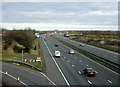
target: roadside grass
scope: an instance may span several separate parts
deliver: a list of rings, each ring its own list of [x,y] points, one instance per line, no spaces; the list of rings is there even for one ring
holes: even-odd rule
[[[42,38],[41,36],[39,40],[40,44],[39,42],[39,49],[40,47],[39,53],[41,57],[41,69],[44,71],[42,72],[46,72],[46,68],[45,61],[43,54],[42,48],[41,45]]]
[[[23,53],[6,54],[4,52],[4,55],[3,53],[1,57],[4,57],[1,59],[9,59],[18,61],[27,63],[32,65],[38,68],[39,69],[41,70],[38,70],[45,73],[46,71],[46,67],[44,57],[42,53],[42,49],[40,45],[41,43],[41,38],[36,38],[35,42],[33,42],[32,46],[33,44],[33,47],[31,52],[33,53],[24,53],[23,55],[25,56],[23,57],[28,56],[28,57],[32,56],[31,59],[36,60],[37,56],[40,56],[41,57],[41,61],[37,62],[32,62],[26,61],[26,62],[23,60],[19,58],[16,57],[22,57],[22,54]],[[14,62],[3,60],[1,61],[5,62],[12,63]],[[29,66],[23,64],[19,64],[22,66],[29,67]],[[33,49],[36,45],[37,47],[36,51],[35,49],[34,51]],[[4,58],[5,57],[7,58]]]
[[[92,34],[90,35],[91,34],[85,36],[91,37],[100,38],[98,37],[107,38],[114,38],[114,39],[118,38],[118,35],[98,35]]]
[[[104,59],[100,57],[90,53],[86,51],[84,51],[76,47],[65,42],[61,40],[58,40],[58,41],[67,46],[73,49],[74,50],[75,50],[80,53],[93,60],[101,64],[102,65],[103,65],[112,70],[118,73],[120,73],[120,67],[119,69],[120,65],[114,63],[110,61]]]

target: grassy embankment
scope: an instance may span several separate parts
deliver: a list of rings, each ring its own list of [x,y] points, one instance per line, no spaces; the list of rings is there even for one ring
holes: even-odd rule
[[[41,43],[40,38],[35,38],[34,34],[35,32],[36,31],[28,30],[18,30],[13,31],[5,31],[4,33],[8,35],[6,36],[7,35],[3,35],[7,37],[5,37],[3,38],[4,42],[3,40],[3,56],[2,54],[3,59],[10,59],[19,61],[34,65],[34,66],[39,68],[40,71],[45,72],[45,63],[44,58],[42,54],[42,50],[40,44]],[[37,56],[41,56],[41,62],[30,62],[30,59],[35,60],[36,60]],[[9,35],[13,34],[13,33],[17,35],[15,37],[13,36],[9,37]],[[22,59],[22,50],[24,51],[23,54],[23,60]],[[25,66],[27,65],[21,64],[19,65],[23,65]],[[26,58],[26,59],[28,61],[23,61],[26,60],[24,59]],[[8,53],[10,52],[12,51],[12,53]],[[17,40],[19,39],[22,41]],[[21,34],[24,33],[24,35]],[[17,44],[17,45],[15,44],[16,42]],[[30,57],[28,58],[27,58],[26,57]],[[8,62],[7,60],[6,62]]]

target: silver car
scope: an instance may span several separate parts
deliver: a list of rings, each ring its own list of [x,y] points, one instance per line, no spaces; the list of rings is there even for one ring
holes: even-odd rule
[[[75,53],[74,50],[71,49],[69,52],[69,54],[74,54]]]

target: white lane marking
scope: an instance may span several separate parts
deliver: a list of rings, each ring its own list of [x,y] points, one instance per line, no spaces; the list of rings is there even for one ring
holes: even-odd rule
[[[105,51],[107,54],[107,52],[110,53],[117,55],[118,53],[108,50],[100,48],[90,45],[86,44],[86,46],[92,47],[98,49],[102,51]]]
[[[80,62],[82,62],[81,59]]]
[[[71,66],[74,67],[74,65]]]
[[[7,73],[7,75],[16,80],[18,80],[18,78],[16,78],[13,76]],[[28,87],[29,87],[29,86],[20,80],[20,83]],[[1,73],[6,74],[5,72],[0,71]]]
[[[87,67],[89,66],[87,65],[86,65]]]
[[[68,86],[71,87],[65,76],[60,68],[54,58],[47,45],[45,41],[43,40],[51,56],[57,67],[64,79]],[[42,37],[42,39],[43,39],[43,38]]]
[[[112,60],[116,60],[118,59],[114,59]]]
[[[108,80],[107,81],[112,84],[112,81]]]
[[[75,59],[77,58],[76,56]]]
[[[107,57],[107,55],[104,56]]]
[[[20,66],[19,65],[21,64],[16,63],[12,63],[12,64]]]
[[[65,57],[64,56],[64,58],[65,58]]]
[[[101,66],[106,69],[107,69],[112,72],[118,75],[120,75],[120,74],[119,74],[116,72],[106,67],[95,61],[87,57],[82,54],[78,53],[80,52],[74,51],[77,53],[83,56],[89,60]],[[59,42],[61,44],[70,49],[69,47]],[[86,44],[86,46],[87,46],[87,45]],[[101,63],[102,63],[102,62],[101,61]]]
[[[97,71],[94,72],[99,73]]]
[[[89,84],[93,84],[92,83],[89,79],[88,82]]]
[[[68,60],[68,62],[69,62],[69,61]]]
[[[116,72],[106,67],[95,61],[87,57],[82,54],[80,54],[80,53],[76,51],[77,53],[83,56],[89,60],[103,67],[103,68],[107,69],[112,72],[118,75],[120,75],[120,74],[119,74]],[[101,61],[101,63],[102,63],[102,62]]]
[[[82,74],[80,73],[82,72],[78,71],[79,74]]]
[[[55,83],[51,80],[43,73],[39,72],[40,73],[48,79],[51,83],[57,87]]]

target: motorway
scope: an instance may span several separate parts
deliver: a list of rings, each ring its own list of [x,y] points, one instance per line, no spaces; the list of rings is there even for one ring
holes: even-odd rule
[[[101,85],[113,85],[117,87],[118,83],[118,76],[120,75],[99,64],[92,60],[91,60],[87,57],[77,52],[73,55],[68,54],[68,53],[70,49],[70,48],[60,43],[55,39],[49,36],[50,37],[46,38],[45,37],[46,41],[43,39],[45,36],[46,35],[42,35],[42,40],[43,40],[42,44],[45,44],[46,48],[44,46],[44,49],[47,49],[49,53],[49,55],[47,52],[46,56],[50,58],[48,59],[54,60],[52,61],[48,61],[49,65],[52,65],[53,64],[57,66],[59,72],[55,74],[59,76],[56,77],[62,76],[67,85],[83,85],[85,86],[90,85],[94,86]],[[85,67],[92,67],[95,71],[96,69],[97,75],[94,77],[88,77],[83,74],[83,69],[87,68]],[[61,53],[61,57],[59,58],[55,58],[54,56],[54,52],[55,50],[59,50]],[[55,47],[55,43],[59,43],[59,47]],[[56,85],[57,83],[58,85],[57,81],[54,81]],[[53,77],[50,79],[54,79],[54,75]],[[50,77],[50,75],[47,76]],[[61,72],[61,76],[60,74]],[[58,77],[57,79],[59,79]],[[44,54],[44,51],[43,52]],[[57,69],[56,70],[57,72]]]
[[[83,55],[75,51],[75,53],[76,54],[72,55],[68,53],[70,49],[70,48],[57,41],[57,40],[52,37],[48,36],[48,38],[45,38],[46,40],[45,42],[44,38],[45,36],[46,35],[42,35],[41,44],[43,55],[45,59],[46,67],[46,73],[44,74],[40,72],[21,66],[19,66],[8,63],[3,62],[2,66],[2,71],[4,72],[8,71],[7,72],[15,78],[17,78],[19,77],[22,82],[21,84],[14,79],[4,75],[3,73],[2,77],[3,81],[8,84],[11,85],[24,85],[28,87],[31,86],[35,86],[52,85],[68,85],[67,87],[77,86],[78,87],[83,86],[81,87],[86,87],[89,85],[91,86],[89,87],[103,86],[101,87],[107,86],[120,87],[118,86],[120,82],[118,82],[119,80],[119,74],[116,73],[94,61]],[[88,77],[83,74],[83,69],[87,68],[88,67],[92,67],[97,73],[95,77]],[[59,58],[54,57],[54,52],[55,50],[59,50],[61,53],[61,57]],[[59,43],[59,47],[55,47],[55,43]]]
[[[0,66],[2,66],[2,72],[6,72],[7,71],[9,75],[10,73],[11,77],[9,76],[4,75],[6,74],[2,74],[2,81],[8,85],[12,87],[12,86],[16,85],[20,85],[24,87],[29,87],[36,86],[34,87],[38,86],[51,85],[53,85],[52,81],[42,73],[41,73],[38,71],[32,70],[32,69],[21,66],[19,66],[8,63],[2,62],[4,63],[0,63],[1,65]],[[18,82],[17,83],[18,76],[20,80],[21,81],[23,82]]]
[[[88,52],[96,55],[110,61],[116,63],[116,64],[120,64],[119,60],[118,62],[118,56],[119,58],[120,54],[115,52],[104,49],[97,47],[93,46],[83,43],[72,40],[68,38],[65,38],[63,35],[63,34],[59,35],[54,35],[55,37],[68,43],[76,47]],[[82,47],[78,45],[83,44],[83,47]]]

